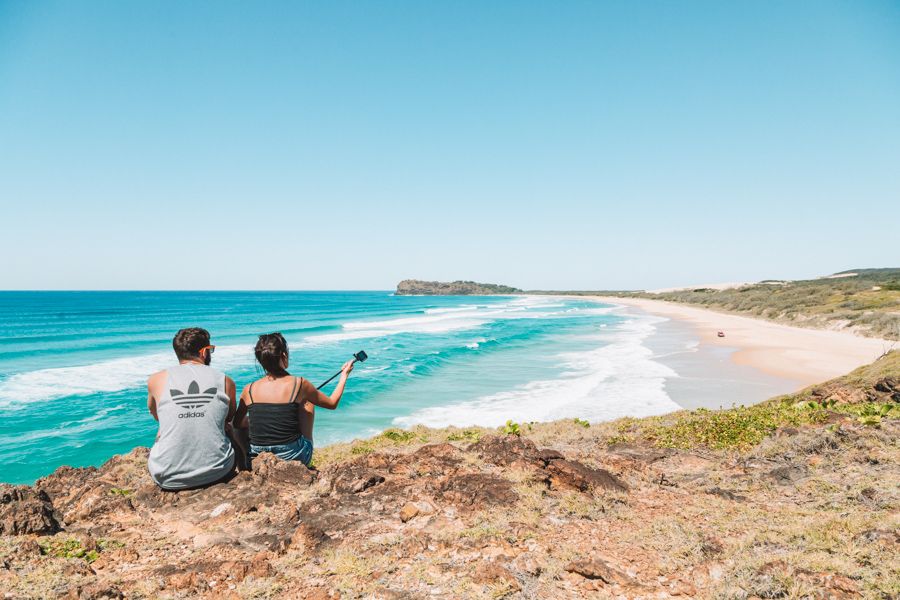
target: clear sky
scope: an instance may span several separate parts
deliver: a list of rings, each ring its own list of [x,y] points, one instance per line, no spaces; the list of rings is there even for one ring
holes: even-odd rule
[[[900,265],[900,2],[728,2],[467,2],[53,2],[0,0],[0,287],[6,289],[391,289],[401,278],[472,279],[533,288],[652,288],[681,284],[810,277],[854,267]]]

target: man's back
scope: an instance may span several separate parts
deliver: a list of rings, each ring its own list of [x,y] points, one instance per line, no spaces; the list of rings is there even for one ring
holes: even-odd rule
[[[156,412],[159,422],[159,435],[150,453],[148,466],[152,479],[162,488],[172,490],[184,489],[205,485],[220,480],[231,472],[235,460],[233,448],[224,430],[230,407],[230,399],[226,389],[226,375],[211,367],[196,363],[188,362],[173,367],[165,371],[163,388],[156,393]]]

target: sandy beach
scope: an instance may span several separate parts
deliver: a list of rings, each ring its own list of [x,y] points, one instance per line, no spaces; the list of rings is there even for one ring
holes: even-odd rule
[[[690,324],[698,332],[702,345],[734,348],[731,358],[736,364],[752,367],[770,375],[799,382],[799,388],[845,374],[858,367],[873,361],[886,351],[900,344],[894,341],[859,336],[847,332],[799,328],[754,318],[719,312],[697,307],[649,299],[593,296],[596,300],[629,307]],[[718,337],[718,331],[724,332],[726,337]]]

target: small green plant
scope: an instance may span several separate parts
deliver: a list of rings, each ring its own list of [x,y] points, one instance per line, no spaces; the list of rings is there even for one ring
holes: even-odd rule
[[[831,410],[835,408],[837,404],[836,399],[825,399],[821,401],[809,400],[797,402],[794,407],[799,410]]]
[[[109,495],[115,495],[119,496],[126,497],[132,494],[134,491],[126,488],[117,488],[113,487],[108,490]]]
[[[590,426],[590,422],[586,420],[578,418],[575,418],[574,421],[575,424],[584,428],[589,428]]]
[[[351,454],[356,455],[363,455],[371,453],[375,451],[375,449],[371,441],[358,441],[353,443],[350,450]]]
[[[510,435],[521,436],[521,429],[518,423],[516,423],[511,420],[507,420],[506,424],[501,429],[501,433],[506,435]]]
[[[452,433],[447,437],[448,441],[461,441],[478,442],[481,437],[481,432],[474,429],[466,429],[461,431]]]
[[[395,443],[406,443],[413,439],[416,435],[412,432],[398,429],[389,429],[382,432],[381,436]]]
[[[900,405],[889,403],[879,404],[867,403],[861,405],[857,412],[857,421],[866,426],[880,426],[882,420],[900,412]]]
[[[46,538],[38,542],[41,554],[48,556],[62,558],[76,558],[83,559],[90,563],[96,560],[99,556],[98,550],[86,550],[79,540],[72,538],[62,539],[50,538]]]

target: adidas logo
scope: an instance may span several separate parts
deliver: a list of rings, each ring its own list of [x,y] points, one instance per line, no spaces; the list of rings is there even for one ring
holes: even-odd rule
[[[190,409],[194,409],[203,407],[211,402],[215,397],[218,391],[216,387],[205,390],[201,395],[199,385],[196,381],[191,381],[186,393],[176,389],[170,389],[170,394],[175,404],[183,408]]]

